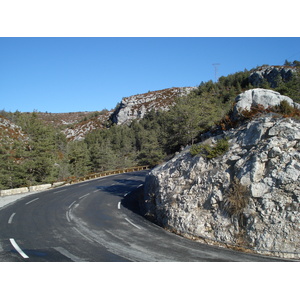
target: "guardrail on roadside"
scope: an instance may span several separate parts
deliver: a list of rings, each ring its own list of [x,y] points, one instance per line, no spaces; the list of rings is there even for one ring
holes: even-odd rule
[[[0,196],[8,196],[12,195],[21,194],[33,191],[40,191],[59,186],[66,184],[71,184],[83,181],[115,174],[120,174],[129,172],[133,172],[137,171],[146,170],[150,168],[149,166],[138,166],[134,167],[120,169],[107,171],[105,171],[98,173],[92,173],[85,176],[79,177],[71,177],[61,182],[57,182],[52,184],[46,184],[27,187],[16,188],[14,189],[0,190]]]
[[[125,173],[139,171],[146,170],[150,168],[149,166],[138,166],[134,167],[126,168],[121,169],[105,171],[97,173],[92,173],[85,176],[79,177],[78,178],[74,177],[69,178],[66,182],[71,184],[87,180],[93,179],[110,175],[120,174]]]

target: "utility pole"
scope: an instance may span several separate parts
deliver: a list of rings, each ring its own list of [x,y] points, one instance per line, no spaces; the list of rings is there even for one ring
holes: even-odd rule
[[[218,80],[218,66],[221,64],[219,63],[213,63],[213,65],[215,69],[215,82],[219,81]]]

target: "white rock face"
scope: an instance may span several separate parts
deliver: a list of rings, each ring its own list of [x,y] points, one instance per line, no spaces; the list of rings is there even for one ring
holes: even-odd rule
[[[298,107],[298,104],[294,103],[292,99],[286,96],[284,96],[277,92],[270,90],[258,88],[257,89],[253,89],[246,91],[238,96],[236,99],[236,104],[234,110],[234,116],[237,117],[239,116],[241,112],[245,110],[250,111],[253,106],[261,105],[265,108],[278,105],[284,100],[288,102],[292,106]]]
[[[66,136],[67,139],[77,141],[83,140],[88,133],[98,128],[101,128],[101,124],[97,124],[94,120],[92,121],[90,121],[83,124],[79,124],[73,128],[67,128],[63,130],[63,132]]]
[[[146,113],[153,109],[156,110],[160,109],[163,110],[168,110],[170,106],[174,105],[176,98],[187,94],[197,87],[186,87],[184,88],[172,88],[156,91],[149,92],[144,94],[140,94],[124,98],[122,100],[118,109],[114,113],[112,117],[113,122],[118,125],[123,124],[129,124],[133,119],[139,119],[143,118]]]
[[[67,128],[62,131],[66,136],[67,139],[70,140],[77,141],[84,140],[87,134],[91,132],[96,129],[103,128],[104,128],[104,125],[105,121],[108,121],[110,116],[112,112],[107,112],[107,113],[91,119],[89,120],[80,122],[69,128]]]
[[[287,118],[279,118],[269,114],[257,118],[235,129],[231,129],[222,135],[211,138],[211,143],[215,143],[220,138],[225,137],[229,138],[229,150],[224,155],[210,160],[201,156],[192,157],[188,148],[169,161],[153,169],[147,177],[145,185],[145,213],[161,225],[182,235],[205,238],[209,242],[227,243],[247,247],[258,253],[274,255],[289,258],[300,258],[300,126],[300,122]],[[228,213],[229,198],[234,191],[246,200],[246,204],[238,214]],[[236,177],[238,184],[234,185]]]

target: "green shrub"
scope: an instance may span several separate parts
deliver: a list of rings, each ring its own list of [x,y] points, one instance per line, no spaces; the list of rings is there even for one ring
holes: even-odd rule
[[[193,156],[195,156],[199,154],[203,154],[202,153],[204,149],[204,145],[198,144],[200,145],[192,145],[190,149],[190,154]]]
[[[288,102],[289,101],[284,100],[282,101],[281,101],[279,105],[276,106],[276,108],[281,114],[288,115],[292,114],[294,111],[294,107],[291,106]]]
[[[229,147],[229,143],[227,138],[222,139],[218,140],[217,144],[213,146],[206,144],[193,145],[190,150],[191,155],[193,156],[200,155],[206,158],[210,159],[215,158],[222,155],[228,151]]]

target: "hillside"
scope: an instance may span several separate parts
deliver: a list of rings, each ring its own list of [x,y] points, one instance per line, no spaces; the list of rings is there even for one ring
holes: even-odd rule
[[[129,124],[133,120],[138,119],[142,119],[146,113],[152,110],[167,110],[175,104],[176,99],[185,95],[196,89],[196,87],[187,87],[183,88],[171,88],[155,91],[149,91],[148,93],[140,94],[124,98],[113,113],[112,118],[113,123],[118,125],[125,124]]]
[[[37,112],[38,118],[48,125],[61,129],[66,136],[68,140],[83,140],[87,134],[96,129],[104,129],[111,123],[119,125],[124,124],[130,124],[131,121],[137,119],[142,119],[146,113],[152,110],[168,110],[175,102],[177,98],[187,94],[197,88],[193,87],[186,87],[182,88],[169,88],[162,90],[153,91],[128,97],[124,97],[114,110],[110,111],[105,110],[101,111],[87,112],[53,113],[49,113]]]
[[[139,165],[147,165],[154,166],[162,163],[186,146],[200,141],[203,137],[202,133],[230,127],[231,123],[229,116],[236,96],[245,91],[257,87],[261,87],[273,90],[290,97],[295,101],[300,101],[300,85],[297,66],[267,66],[220,77],[217,83],[210,81],[201,84],[197,87],[173,88],[150,92],[123,98],[114,110],[110,111],[81,112],[60,114],[35,112],[31,113],[12,113],[1,111],[1,146],[0,153],[1,167],[0,188],[11,188],[63,180],[72,177],[79,177],[91,172],[99,172],[110,169],[123,168]]]
[[[300,258],[300,170],[300,106],[289,98],[273,91],[262,89],[251,89],[237,96],[232,122],[236,125],[230,129],[206,133],[201,143],[188,147],[171,159],[153,169],[146,179],[143,209],[144,215],[169,230],[184,236],[224,247],[289,258]]]
[[[71,125],[79,122],[90,115],[95,113],[97,112],[79,112],[59,113],[49,113],[37,112],[38,117],[44,122],[48,125],[52,125],[59,128],[65,125]]]
[[[24,132],[23,132],[21,127],[15,124],[8,119],[0,115],[0,139],[1,143],[13,144],[15,140],[20,141],[18,140],[24,141],[28,138]]]

